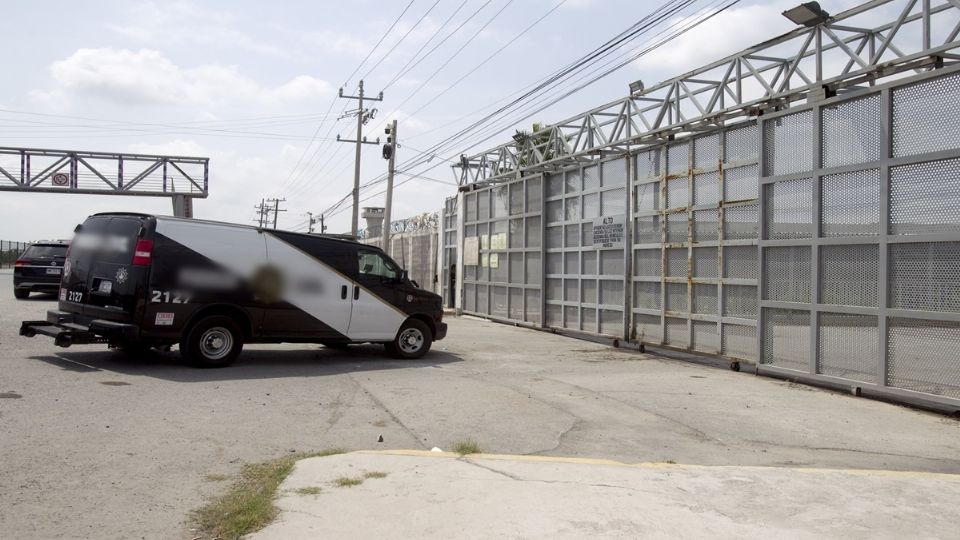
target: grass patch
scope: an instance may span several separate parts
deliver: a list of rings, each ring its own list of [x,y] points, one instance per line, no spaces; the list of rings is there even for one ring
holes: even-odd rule
[[[377,471],[372,471],[364,473],[364,478],[371,479],[381,479],[386,477],[388,473]]]
[[[229,487],[224,494],[192,513],[192,519],[197,535],[202,538],[215,538],[225,540],[233,540],[262,529],[274,519],[279,511],[274,504],[279,486],[290,473],[298,460],[313,457],[327,456],[344,453],[344,449],[331,449],[318,452],[293,454],[273,460],[243,466],[237,479]]]
[[[310,487],[305,487],[295,490],[296,493],[300,495],[316,495],[322,492],[321,487],[313,486],[308,486]]]
[[[676,461],[672,460],[668,460],[663,463],[670,464],[676,464]]]
[[[228,480],[230,477],[229,475],[221,474],[208,474],[205,478],[206,481],[211,482],[219,482]]]
[[[453,452],[462,455],[482,453],[482,450],[477,442],[471,439],[456,442],[453,446]]]
[[[364,479],[360,477],[340,477],[334,480],[334,484],[338,487],[351,487],[359,485],[363,483]]]

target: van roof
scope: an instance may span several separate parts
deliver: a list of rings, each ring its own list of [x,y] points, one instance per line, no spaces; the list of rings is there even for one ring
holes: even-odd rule
[[[142,218],[154,218],[159,220],[174,221],[181,221],[191,223],[203,223],[258,230],[262,228],[251,225],[199,219],[131,212],[102,212],[94,214],[89,217],[104,216],[128,216]],[[377,247],[363,244],[355,239],[346,235],[322,234],[312,234],[276,229],[280,232],[314,238],[323,238],[329,240],[372,247]],[[265,228],[262,230],[275,230]]]

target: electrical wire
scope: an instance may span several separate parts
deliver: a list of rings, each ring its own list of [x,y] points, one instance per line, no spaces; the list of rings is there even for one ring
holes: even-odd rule
[[[406,39],[413,30],[417,28],[420,24],[440,2],[440,0],[436,0],[428,9],[404,34],[377,62],[374,66],[372,66],[362,78],[363,80],[368,79],[371,73]]]

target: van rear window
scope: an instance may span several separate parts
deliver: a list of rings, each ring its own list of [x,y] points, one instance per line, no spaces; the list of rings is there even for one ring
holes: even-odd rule
[[[98,216],[87,219],[74,238],[70,254],[79,257],[93,256],[102,262],[124,263],[131,263],[133,252],[142,224],[140,220],[133,218]]]

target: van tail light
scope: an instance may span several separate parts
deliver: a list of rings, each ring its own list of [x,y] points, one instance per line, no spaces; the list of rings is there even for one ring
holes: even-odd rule
[[[17,259],[14,266],[17,267],[21,267],[26,265],[28,261],[23,260],[21,259]]]
[[[72,249],[72,240],[69,242],[68,242],[66,251],[64,256],[67,257],[69,257],[71,249]]]
[[[144,240],[142,239],[137,241],[134,253],[132,264],[135,266],[149,266],[152,261],[153,240]]]

